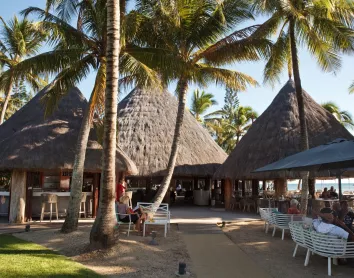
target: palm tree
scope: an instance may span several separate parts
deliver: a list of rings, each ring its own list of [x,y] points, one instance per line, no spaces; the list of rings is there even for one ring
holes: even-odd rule
[[[107,0],[94,0],[92,1],[77,1],[74,11],[60,11],[69,7],[65,5],[58,5],[56,11],[60,14],[66,14],[65,18],[70,18],[70,14],[75,12],[80,14],[76,29],[66,21],[46,10],[34,7],[29,8],[23,11],[24,15],[34,14],[43,19],[43,25],[51,34],[50,43],[54,43],[54,50],[40,54],[18,65],[19,70],[31,69],[35,72],[57,74],[53,82],[48,86],[46,95],[43,100],[46,104],[46,115],[51,114],[56,107],[58,102],[66,92],[88,76],[91,71],[96,72],[96,78],[87,109],[85,111],[76,147],[74,164],[72,176],[71,191],[66,218],[61,231],[67,233],[77,230],[82,187],[85,157],[88,139],[92,123],[93,115],[97,112],[101,113],[104,105],[104,94],[106,87],[106,71],[107,61],[106,57],[108,43],[107,36]],[[141,61],[145,52],[149,53],[148,57],[150,61],[150,52],[155,51],[136,46],[124,38],[126,28],[122,28],[123,36],[121,43],[121,53],[120,58],[122,83],[126,85],[133,84],[144,86],[158,83],[157,75]],[[53,4],[69,2],[66,0],[59,0]],[[126,25],[130,27],[133,23],[127,22]]]
[[[11,97],[8,103],[4,119],[6,120],[9,118],[24,105],[29,101],[32,97],[33,96],[31,92],[28,92],[23,80],[19,80],[21,81],[19,82],[13,86],[12,93]],[[3,105],[5,98],[3,93],[0,93],[0,113],[1,113]]]
[[[248,106],[241,106],[237,105],[231,109],[227,109],[225,105],[221,110],[219,110],[211,113],[205,116],[205,122],[206,126],[211,133],[214,138],[216,138],[216,142],[229,154],[233,150],[240,140],[246,133],[251,126],[254,121],[258,116],[258,112],[254,111],[252,107]]]
[[[277,38],[264,71],[265,81],[272,82],[277,80],[284,67],[288,68],[289,78],[293,75],[294,79],[299,112],[301,141],[301,150],[307,150],[309,147],[307,127],[305,118],[304,103],[299,67],[298,52],[299,46],[305,46],[315,58],[322,69],[329,72],[337,70],[340,66],[340,59],[338,55],[338,51],[348,51],[352,50],[352,31],[344,25],[350,22],[350,15],[343,6],[349,7],[353,5],[346,1],[339,0],[337,1],[325,0],[321,1],[311,0],[304,1],[288,0],[281,1],[275,0],[255,0],[253,8],[256,13],[264,14],[270,17],[261,28],[265,34],[273,35],[279,29]],[[302,213],[306,213],[307,209],[308,191],[308,173],[305,173],[302,178],[302,186],[301,209]]]
[[[354,124],[352,116],[348,111],[341,110],[337,104],[333,102],[329,101],[322,104],[322,107],[332,114],[341,124],[347,128],[353,129],[354,128]]]
[[[46,36],[42,29],[40,24],[26,19],[19,20],[15,15],[14,18],[7,23],[0,17],[2,24],[0,43],[0,67],[3,67],[3,71],[0,74],[0,91],[4,92],[5,96],[2,104],[2,108],[0,116],[0,126],[4,121],[5,117],[11,97],[11,93],[15,85],[21,80],[26,81],[34,90],[38,90],[42,81],[40,77],[31,71],[23,71],[15,73],[14,68],[20,61],[27,58],[32,55],[36,54],[39,50]]]
[[[218,104],[216,100],[214,99],[214,95],[210,93],[206,93],[205,91],[201,91],[201,92],[197,89],[195,89],[192,98],[191,112],[198,121],[201,122],[203,121],[201,117],[201,115],[205,113],[207,109],[208,109],[212,106]]]
[[[189,85],[193,83],[203,87],[211,82],[244,91],[247,85],[257,85],[256,81],[249,76],[240,72],[230,70],[220,67],[225,64],[248,60],[258,60],[260,55],[266,55],[269,44],[268,40],[260,38],[261,34],[258,30],[258,26],[253,26],[236,31],[233,29],[240,23],[253,18],[252,14],[249,10],[248,1],[242,0],[211,1],[207,0],[177,0],[173,1],[161,0],[156,1],[140,0],[138,4],[138,11],[144,15],[141,26],[137,36],[141,35],[143,42],[149,45],[164,49],[166,56],[170,56],[171,62],[160,67],[161,78],[165,81],[177,80],[176,92],[178,96],[178,109],[172,146],[166,174],[155,198],[154,209],[156,209],[162,201],[169,187],[177,157],[180,138],[180,132],[184,117],[187,93]]]
[[[119,67],[120,28],[120,11],[118,1],[112,0],[107,0],[107,67],[106,71],[107,75],[106,82],[105,105],[104,130],[103,143],[103,159],[99,207],[99,211],[92,228],[90,235],[90,244],[95,247],[102,248],[106,248],[111,246],[115,243],[114,228],[116,223],[115,208],[115,186],[116,178],[115,174],[116,164],[116,152],[117,110],[118,100],[117,95],[118,89]]]

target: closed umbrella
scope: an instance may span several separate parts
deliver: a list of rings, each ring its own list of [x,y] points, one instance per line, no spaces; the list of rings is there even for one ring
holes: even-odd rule
[[[262,172],[286,170],[289,171],[305,171],[318,172],[327,170],[334,174],[338,177],[339,189],[339,196],[342,197],[341,182],[341,177],[343,173],[347,171],[350,172],[354,166],[354,141],[343,139],[337,139],[331,142],[290,156],[255,170],[254,172]]]

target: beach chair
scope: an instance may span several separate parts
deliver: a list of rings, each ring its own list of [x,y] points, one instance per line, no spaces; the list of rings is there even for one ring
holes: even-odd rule
[[[272,236],[274,237],[276,229],[277,228],[281,229],[282,231],[282,240],[284,240],[284,238],[285,230],[289,230],[289,224],[290,222],[299,221],[303,221],[304,217],[303,215],[294,215],[279,213],[274,213],[273,211],[272,216],[272,220],[271,220],[274,227]]]
[[[269,226],[273,223],[272,220],[272,212],[278,210],[275,208],[259,208],[260,215],[261,219],[265,222],[264,225],[265,233],[268,233]]]
[[[129,235],[131,228],[132,224],[134,227],[134,223],[131,220],[131,214],[126,214],[116,213],[118,228],[117,226],[118,230],[120,226],[123,225],[128,225],[127,237],[128,235],[129,237]],[[120,221],[120,215],[123,219],[125,216],[129,216],[129,220],[131,221],[127,222],[124,222]]]

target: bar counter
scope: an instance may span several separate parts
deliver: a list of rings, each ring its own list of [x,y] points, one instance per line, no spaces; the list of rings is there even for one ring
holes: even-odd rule
[[[43,191],[36,191],[32,193],[32,217],[40,217],[41,211],[42,202],[41,195],[44,194],[53,194],[58,196],[58,207],[59,217],[62,217],[66,215],[66,209],[67,211],[70,196],[70,192],[63,192]],[[86,192],[87,196],[86,203],[86,212],[88,215],[92,215],[92,192]],[[45,211],[48,212],[50,207],[49,204],[46,204]],[[55,212],[55,205],[53,205],[53,212]],[[48,218],[48,215],[44,216]],[[55,218],[54,215],[53,213],[53,218]]]

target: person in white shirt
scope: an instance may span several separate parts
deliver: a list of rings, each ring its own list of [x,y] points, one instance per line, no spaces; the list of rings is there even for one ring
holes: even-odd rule
[[[335,225],[336,218],[334,217],[333,212],[331,208],[324,208],[326,209],[322,209],[320,213],[317,214],[321,217],[313,220],[313,226],[314,228],[317,232],[332,235],[340,237],[338,238],[343,238],[351,242],[353,238],[351,234],[342,228]]]

